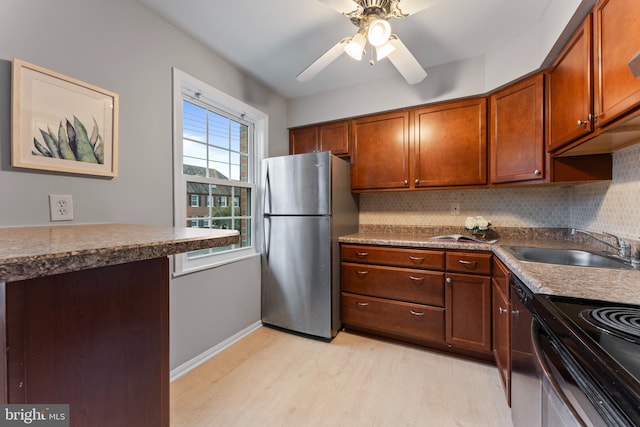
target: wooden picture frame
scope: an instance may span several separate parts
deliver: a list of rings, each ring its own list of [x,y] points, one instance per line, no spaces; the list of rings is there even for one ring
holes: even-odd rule
[[[112,177],[117,177],[118,155],[118,95],[114,93],[29,63],[13,58],[12,79],[12,151],[11,159],[13,167],[35,169],[68,173]]]

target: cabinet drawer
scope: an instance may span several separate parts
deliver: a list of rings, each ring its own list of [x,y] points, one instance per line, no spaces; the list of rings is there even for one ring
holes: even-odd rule
[[[370,263],[386,265],[405,266],[412,268],[439,270],[444,270],[444,252],[436,250],[426,250],[406,248],[391,248],[374,246],[358,245],[342,245],[341,252],[342,261],[350,261],[362,263]]]
[[[342,293],[341,307],[342,311],[342,320],[344,324],[403,337],[432,341],[444,342],[444,327],[445,323],[444,308],[374,298]]]
[[[505,295],[509,296],[509,288],[510,272],[508,268],[496,257],[494,257],[493,262],[493,280],[494,286],[498,288]]]
[[[444,273],[412,269],[348,263],[342,262],[341,267],[341,279],[342,291],[410,302],[440,306],[444,306]]]
[[[454,252],[448,252],[446,254],[446,270],[452,272],[459,272],[479,274],[491,274],[492,254],[486,253]]]

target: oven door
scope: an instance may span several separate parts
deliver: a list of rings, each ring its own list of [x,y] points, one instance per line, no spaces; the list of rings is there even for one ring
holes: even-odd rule
[[[535,319],[532,325],[532,337],[534,353],[543,375],[542,380],[542,426],[554,427],[585,426],[591,427],[626,426],[630,424],[618,417],[612,409],[612,404],[590,377],[575,360],[559,340]],[[591,402],[598,402],[598,408]]]

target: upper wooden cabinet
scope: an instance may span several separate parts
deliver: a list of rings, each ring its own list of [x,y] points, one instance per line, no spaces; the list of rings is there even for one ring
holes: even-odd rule
[[[547,147],[548,151],[556,150],[579,138],[586,136],[594,131],[593,118],[593,94],[592,27],[592,16],[590,13],[581,26],[570,40],[548,72],[547,91],[547,124],[548,136]]]
[[[363,190],[409,188],[409,111],[399,111],[365,117],[352,120],[352,145],[351,186],[354,191]]]
[[[349,156],[349,121],[343,120],[341,121],[290,129],[290,154],[297,154],[318,151],[329,151],[333,154],[339,156]]]
[[[318,126],[309,126],[307,127],[290,129],[290,154],[298,154],[318,151]]]
[[[412,183],[415,188],[424,187],[478,185],[487,183],[487,169],[486,98],[474,98],[466,100],[444,103],[412,110],[412,121],[414,128],[413,153],[413,163],[414,167]]]
[[[393,189],[414,189],[434,187],[483,185],[487,183],[486,156],[487,152],[486,133],[486,98],[475,98],[466,100],[450,102],[424,107],[359,118],[352,121],[352,171],[351,182],[353,191]]]
[[[490,100],[490,118],[489,122],[490,136],[489,142],[490,152],[490,182],[495,183],[503,183],[518,182],[545,179],[544,112],[544,74],[538,74],[491,95]]]
[[[640,50],[640,0],[599,0],[594,9],[595,33],[595,46],[598,65],[595,69],[595,89],[596,97],[595,110],[597,117],[596,125],[602,127],[608,125],[612,121],[640,105],[640,78],[635,78],[629,68],[628,63]]]

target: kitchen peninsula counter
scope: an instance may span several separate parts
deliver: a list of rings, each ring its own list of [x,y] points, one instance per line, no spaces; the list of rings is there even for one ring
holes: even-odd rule
[[[455,231],[444,229],[436,229],[430,232],[418,229],[412,232],[387,230],[379,231],[368,231],[340,237],[340,243],[411,247],[430,249],[488,251],[495,255],[535,293],[549,294],[635,304],[640,304],[640,270],[624,270],[603,268],[571,266],[520,261],[501,246],[510,245],[536,246],[547,248],[594,249],[586,245],[565,238],[565,230],[546,230],[542,233],[532,229],[524,229],[519,232],[512,233],[492,244],[484,243],[430,240],[430,238],[439,235],[460,233],[459,229]]]
[[[195,228],[179,228],[155,226],[122,224],[96,224],[92,225],[44,226],[10,228],[0,228],[0,282],[9,282],[80,270],[160,257],[218,246],[224,246],[238,242],[238,232],[231,230],[207,230]]]
[[[114,426],[169,427],[169,255],[237,243],[240,237],[235,230],[213,230],[118,224],[85,225],[0,228],[0,371],[2,375],[0,402],[19,404],[69,404],[70,426]]]

